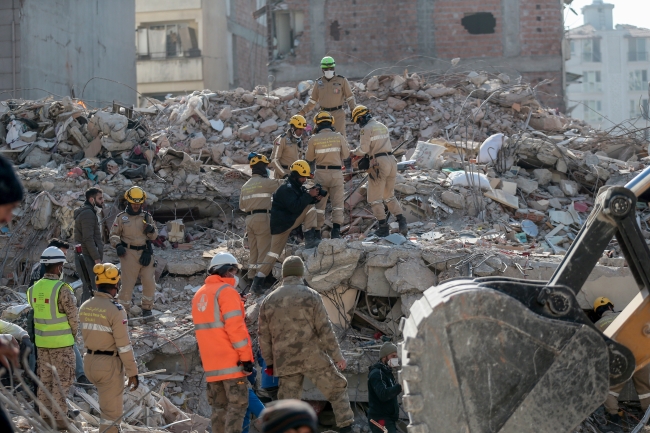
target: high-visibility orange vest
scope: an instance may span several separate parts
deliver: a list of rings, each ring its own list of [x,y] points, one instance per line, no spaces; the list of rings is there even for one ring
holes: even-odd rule
[[[205,284],[196,293],[192,302],[192,315],[201,358],[207,382],[219,381],[246,376],[239,362],[253,361],[251,341],[245,322],[245,312],[243,303],[239,294],[234,288],[234,279],[211,275],[206,279]]]

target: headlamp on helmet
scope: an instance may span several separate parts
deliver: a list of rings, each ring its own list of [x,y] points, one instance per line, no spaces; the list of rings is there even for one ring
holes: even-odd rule
[[[130,188],[125,192],[124,197],[129,203],[136,204],[143,204],[147,197],[145,192],[141,187],[135,186]]]

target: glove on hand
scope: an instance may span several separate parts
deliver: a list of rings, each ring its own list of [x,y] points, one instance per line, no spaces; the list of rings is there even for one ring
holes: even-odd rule
[[[124,257],[126,254],[126,248],[122,245],[121,244],[116,247],[116,250],[118,257]]]

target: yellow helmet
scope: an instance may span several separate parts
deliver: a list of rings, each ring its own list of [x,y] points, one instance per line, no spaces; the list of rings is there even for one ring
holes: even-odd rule
[[[120,280],[120,272],[118,268],[114,265],[110,263],[103,264],[99,263],[94,265],[93,270],[95,274],[95,280],[96,284],[111,284],[116,285]]]
[[[302,115],[298,115],[298,114],[291,117],[289,123],[291,125],[295,128],[298,129],[305,129],[307,125],[306,119]]]
[[[124,197],[129,203],[140,204],[144,203],[147,197],[145,191],[141,188],[137,186],[133,186],[125,192]]]
[[[268,164],[270,163],[268,159],[265,155],[259,154],[255,154],[254,156],[250,157],[249,161],[249,165],[252,167],[252,166],[261,162],[261,163]]]
[[[290,170],[293,171],[297,172],[301,177],[310,177],[311,179],[311,172],[309,164],[306,161],[302,160],[297,160],[290,166]]]
[[[333,126],[335,122],[334,118],[329,112],[325,111],[321,111],[315,115],[313,120],[316,125],[317,125],[323,122],[330,122]]]
[[[352,119],[354,123],[358,123],[357,122],[360,117],[365,115],[369,113],[369,111],[367,107],[363,105],[358,105],[353,109],[352,114]]]
[[[611,304],[613,305],[611,301],[608,298],[604,297],[598,297],[595,301],[593,307],[594,310],[602,306],[607,306],[605,305]]]

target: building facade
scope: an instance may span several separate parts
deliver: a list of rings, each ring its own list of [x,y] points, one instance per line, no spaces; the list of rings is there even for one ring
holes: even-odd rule
[[[88,106],[104,106],[114,101],[126,104],[136,103],[135,46],[133,42],[133,30],[135,23],[135,0],[117,0],[108,2],[80,0],[0,0],[0,100],[15,98],[37,99],[52,95],[59,97],[68,96],[82,99]]]
[[[369,75],[396,72],[449,71],[451,59],[462,58],[458,69],[465,70],[469,68],[503,72],[535,84],[549,78],[551,83],[538,88],[540,97],[551,106],[563,108],[564,94],[563,12],[566,0],[404,0],[397,2],[382,0],[252,0],[230,1],[228,5],[228,30],[233,49],[233,86],[254,87],[275,80],[274,87],[320,76],[319,60],[329,54],[336,59],[338,73],[350,78],[361,78]]]
[[[568,31],[567,38],[569,42],[571,57],[566,64],[567,72],[581,77],[567,85],[567,104],[572,116],[586,121],[596,127],[607,129],[623,122],[627,124],[626,129],[646,128],[648,110],[650,58],[650,30],[627,25],[613,26],[613,5],[604,3],[600,0],[595,0],[594,3],[583,8],[585,22],[583,26]]]
[[[181,94],[203,89],[220,90],[228,89],[232,80],[228,68],[230,51],[228,42],[225,0],[135,0],[137,63],[137,89],[142,95],[162,99],[168,94]]]

